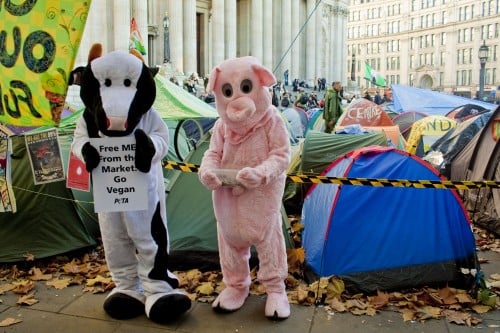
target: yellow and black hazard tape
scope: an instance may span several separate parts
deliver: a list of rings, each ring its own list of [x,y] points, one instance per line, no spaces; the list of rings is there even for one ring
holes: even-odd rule
[[[363,186],[384,187],[400,187],[423,188],[448,189],[466,190],[488,188],[500,188],[500,181],[493,181],[489,180],[481,181],[460,181],[438,180],[413,180],[391,179],[354,178],[342,177],[331,177],[314,175],[296,174],[288,174],[287,179],[295,183],[329,184],[346,185]],[[180,163],[172,161],[164,161],[163,165],[165,169],[174,170],[178,170],[184,172],[190,172],[194,173],[198,172],[199,166],[187,163]]]

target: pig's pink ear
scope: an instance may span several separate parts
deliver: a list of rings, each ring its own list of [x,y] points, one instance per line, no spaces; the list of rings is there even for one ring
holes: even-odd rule
[[[218,67],[215,67],[212,71],[209,78],[207,88],[207,92],[209,93],[213,92],[216,82],[221,71],[222,70]]]
[[[259,80],[260,84],[263,86],[269,87],[274,85],[276,83],[276,79],[274,75],[266,68],[260,65],[254,64],[250,66],[254,72]]]

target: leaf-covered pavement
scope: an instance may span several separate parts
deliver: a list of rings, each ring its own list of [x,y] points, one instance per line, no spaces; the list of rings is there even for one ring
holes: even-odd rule
[[[438,289],[428,287],[394,292],[378,291],[375,295],[359,294],[350,294],[345,288],[343,281],[334,276],[321,279],[310,284],[304,281],[304,251],[300,244],[300,238],[302,227],[298,219],[291,217],[291,235],[296,245],[294,249],[288,249],[289,276],[286,280],[288,298],[291,303],[305,306],[320,305],[328,313],[349,312],[355,315],[374,316],[381,311],[395,311],[400,313],[403,321],[419,321],[424,322],[431,319],[446,318],[449,322],[459,325],[474,326],[481,322],[478,314],[498,309],[500,305],[500,273],[486,277],[487,288],[475,292],[447,287]],[[82,293],[102,293],[110,290],[114,287],[105,260],[102,246],[98,246],[89,252],[67,256],[58,256],[38,260],[27,252],[24,262],[0,265],[0,305],[2,301],[2,296],[11,293],[18,295],[17,305],[28,306],[45,301],[36,297],[37,284],[44,284],[56,289],[62,289],[72,286],[81,286]],[[224,288],[221,271],[209,271],[203,272],[197,269],[175,272],[179,278],[181,286],[193,301],[204,302],[212,302],[220,291]],[[480,229],[475,229],[476,240],[479,258],[482,263],[486,262],[481,256],[481,251],[489,251],[500,252],[500,239]],[[250,293],[254,295],[262,295],[266,292],[257,279],[257,267],[251,270],[252,282]],[[0,319],[0,327],[13,325],[20,322],[19,318]]]

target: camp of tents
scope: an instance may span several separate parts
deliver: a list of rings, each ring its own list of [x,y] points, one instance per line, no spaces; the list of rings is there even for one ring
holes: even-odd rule
[[[305,110],[293,108],[280,112],[288,125],[292,156],[287,175],[305,175],[313,180],[300,183],[288,178],[283,198],[282,219],[286,244],[290,248],[294,246],[288,231],[290,227],[287,215],[294,214],[301,216],[304,227],[302,242],[307,268],[314,277],[336,275],[341,276],[350,288],[368,291],[431,284],[453,283],[471,285],[471,278],[463,269],[478,269],[471,223],[481,220],[484,226],[500,233],[500,196],[498,190],[486,188],[475,191],[380,185],[378,179],[465,180],[497,180],[500,148],[496,148],[500,111],[489,105],[480,104],[467,108],[454,104],[408,110],[408,98],[400,92],[401,87],[395,86],[392,95],[399,112],[389,114],[382,107],[361,98],[347,105],[334,134],[323,133],[322,109]],[[0,262],[15,262],[30,254],[40,258],[94,246],[99,242],[98,221],[93,209],[92,193],[68,188],[64,182],[34,185],[23,133],[12,136],[12,183],[18,208],[17,213],[0,213],[0,238],[10,241],[0,242]],[[167,191],[167,211],[172,259],[177,268],[212,268],[218,264],[216,225],[210,192],[202,186],[195,173],[164,169],[164,175]],[[210,140],[210,129],[217,117],[216,109],[160,76],[156,79],[157,95],[155,106],[170,129],[170,149],[165,161],[199,164]],[[65,169],[67,165],[74,126],[82,111],[78,110],[64,117],[57,131]],[[314,183],[317,176],[353,179],[343,185]],[[374,181],[360,183],[359,179],[370,179]],[[33,128],[28,134],[45,129]],[[464,105],[476,102],[468,100]]]

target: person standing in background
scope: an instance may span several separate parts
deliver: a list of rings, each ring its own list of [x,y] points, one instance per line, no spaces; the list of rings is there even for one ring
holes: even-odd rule
[[[338,81],[334,81],[331,88],[328,88],[326,94],[325,92],[325,97],[323,113],[323,118],[325,122],[325,133],[330,133],[333,131],[335,124],[340,116],[342,112],[342,98],[340,93],[342,89],[342,84]]]

